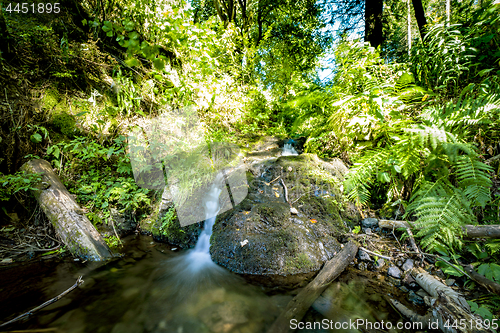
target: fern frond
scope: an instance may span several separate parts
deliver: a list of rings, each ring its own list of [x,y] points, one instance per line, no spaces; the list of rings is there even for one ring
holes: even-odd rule
[[[465,156],[460,156],[456,165],[456,176],[460,187],[464,188],[464,194],[471,202],[473,206],[480,206],[484,208],[486,204],[490,201],[490,188],[492,184],[489,174],[494,171],[493,168],[480,161],[473,155],[469,155]]]
[[[366,204],[370,198],[370,194],[369,190],[373,182],[374,177],[379,169],[383,166],[389,155],[388,151],[384,150],[374,150],[366,153],[359,163],[355,163],[353,168],[349,172],[344,183],[348,199],[356,202],[359,204]]]
[[[428,183],[420,189],[421,193],[415,196],[411,206],[408,206],[418,218],[415,222],[415,226],[420,229],[416,235],[418,237],[422,237],[421,246],[428,250],[433,249],[436,245],[441,244],[450,247],[461,248],[462,226],[475,220],[475,217],[471,210],[467,199],[461,190],[453,187],[449,183],[443,182],[437,182],[433,184]]]

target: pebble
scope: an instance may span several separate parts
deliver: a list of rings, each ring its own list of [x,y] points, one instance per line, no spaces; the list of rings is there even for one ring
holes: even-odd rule
[[[370,261],[371,259],[369,255],[365,252],[362,250],[358,250],[358,253],[360,260],[366,261]]]
[[[388,276],[395,277],[393,278],[400,279],[401,277],[401,271],[398,267],[394,266],[390,266],[392,267],[389,267],[388,272],[387,271]]]
[[[375,265],[373,265],[376,270],[380,270],[381,268],[385,266],[385,260],[383,259],[379,259],[373,264]]]
[[[406,271],[412,269],[414,266],[414,261],[411,259],[407,259],[403,265],[402,267],[403,271]]]
[[[298,212],[296,208],[292,207],[290,209],[290,213],[294,215],[298,215]]]
[[[378,227],[378,219],[374,218],[366,218],[361,221],[363,228],[371,228]]]
[[[371,228],[364,228],[364,230],[365,234],[369,235],[373,233],[372,232]]]
[[[445,283],[447,286],[451,286],[455,283],[455,279],[453,279],[449,278],[451,279],[447,279],[446,278]]]
[[[408,300],[413,303],[417,305],[424,305],[424,301],[422,297],[418,296],[414,291],[410,291],[408,295]]]

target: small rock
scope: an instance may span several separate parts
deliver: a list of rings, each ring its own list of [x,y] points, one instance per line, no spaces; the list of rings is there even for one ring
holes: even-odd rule
[[[290,209],[290,213],[294,215],[298,215],[298,212],[296,208],[292,207]]]
[[[358,250],[358,255],[360,259],[360,260],[367,261],[371,261],[371,259],[369,255],[365,252],[362,250]]]
[[[247,243],[248,245],[248,241],[246,238],[244,241],[240,242],[240,243],[242,247],[246,245]]]
[[[365,234],[369,235],[373,233],[372,232],[371,228],[364,228],[364,230]]]
[[[367,264],[364,262],[360,262],[357,266],[358,269],[362,271],[367,270]]]
[[[406,271],[412,269],[414,266],[414,261],[411,259],[407,259],[403,265],[402,267],[403,271]]]
[[[398,267],[394,266],[390,266],[387,273],[389,277],[390,276],[394,278],[399,279],[401,278],[401,271]]]
[[[373,267],[374,265],[375,270],[379,270],[383,267],[385,266],[385,260],[383,259],[379,259],[374,263]]]
[[[374,218],[366,218],[361,221],[363,228],[371,228],[378,227],[378,219]]]
[[[455,279],[453,279],[449,278],[451,279],[447,279],[446,278],[445,283],[447,286],[451,286],[455,283]]]
[[[397,260],[396,262],[396,266],[401,267],[402,263],[402,261],[401,260]]]
[[[408,300],[416,305],[424,305],[424,301],[422,297],[418,296],[414,291],[410,291],[408,295]]]
[[[391,284],[396,287],[400,286],[401,284],[401,280],[394,278],[390,276],[387,276],[385,280],[387,282]]]

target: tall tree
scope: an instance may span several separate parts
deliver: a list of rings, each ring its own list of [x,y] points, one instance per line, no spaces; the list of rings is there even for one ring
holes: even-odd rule
[[[374,47],[379,46],[383,41],[383,27],[382,23],[383,5],[383,0],[366,0],[365,3],[365,42],[369,42]]]
[[[413,8],[414,6],[415,16],[419,29],[420,34],[423,42],[426,32],[426,27],[427,23],[422,3],[422,0],[412,0]]]

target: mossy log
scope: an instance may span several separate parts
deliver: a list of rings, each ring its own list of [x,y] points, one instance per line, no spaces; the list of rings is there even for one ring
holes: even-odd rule
[[[292,331],[290,324],[292,320],[300,321],[303,317],[309,308],[314,302],[329,285],[334,280],[339,276],[354,258],[359,247],[351,239],[334,258],[327,262],[317,276],[289,302],[284,310],[269,329],[267,333],[275,333],[288,332]]]
[[[34,195],[47,217],[54,227],[57,234],[73,255],[81,257],[88,260],[101,261],[112,257],[111,251],[101,236],[88,219],[82,210],[53,171],[51,166],[47,161],[39,159],[35,159],[24,164],[21,169],[28,173],[37,173],[42,174],[42,181],[35,185],[36,190],[31,191]]]

